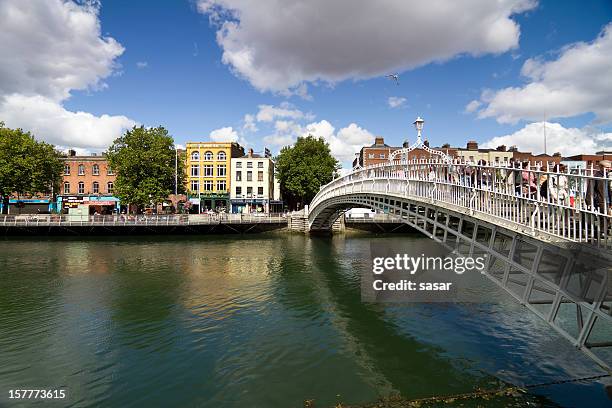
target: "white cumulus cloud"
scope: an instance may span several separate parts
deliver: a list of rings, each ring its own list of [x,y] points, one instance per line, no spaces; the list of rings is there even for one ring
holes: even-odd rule
[[[243,123],[243,130],[251,132],[256,132],[258,129],[255,123],[255,116],[251,114],[247,114],[244,116]]]
[[[113,140],[121,135],[125,129],[132,127],[138,123],[124,116],[111,116],[107,115],[95,116],[90,113],[80,111],[76,112],[67,111],[53,100],[40,96],[26,96],[18,94],[6,96],[0,103],[0,118],[9,118],[7,124],[32,131],[37,137],[50,143],[62,146],[86,149],[104,150],[111,144]]]
[[[606,26],[598,37],[590,43],[581,42],[565,46],[555,60],[546,61],[541,58],[530,59],[525,62],[521,72],[529,81],[525,86],[505,88],[497,91],[488,90],[482,93],[481,100],[487,105],[477,113],[481,118],[494,117],[501,123],[515,123],[520,120],[537,120],[545,117],[554,118],[574,116],[593,111],[599,123],[612,123],[612,23]]]
[[[295,108],[290,104],[286,102],[282,102],[280,106],[266,105],[258,105],[259,110],[256,116],[256,120],[259,122],[271,122],[278,118],[300,119],[304,118],[308,116],[301,111]]]
[[[114,38],[102,36],[98,12],[98,1],[49,0],[41,1],[1,0],[0,5],[0,20],[2,24],[0,31],[0,120],[10,127],[21,127],[32,132],[41,139],[54,143],[82,148],[104,149],[127,128],[136,123],[125,116],[95,115],[85,112],[73,112],[66,110],[62,104],[74,90],[97,90],[105,87],[104,79],[113,73],[117,66],[115,61],[125,50]]]
[[[388,98],[387,102],[389,107],[392,108],[399,108],[404,106],[407,100],[403,97],[397,97],[393,96]]]
[[[546,136],[547,153],[551,154],[555,152],[560,152],[563,156],[567,156],[585,153],[587,154],[602,150],[610,150],[612,147],[612,133],[603,133],[595,129],[589,128],[565,128],[561,124],[546,122],[544,130],[544,122],[535,122],[526,125],[521,129],[511,134],[502,136],[495,137],[483,143],[483,147],[488,148],[495,148],[501,145],[511,146],[516,145],[520,151],[528,151],[537,154],[544,152],[544,132]]]
[[[223,127],[218,129],[213,130],[210,134],[210,140],[217,142],[234,142],[238,141],[238,133],[231,127]]]
[[[326,119],[319,122],[314,122],[306,126],[303,135],[305,136],[310,134],[317,137],[321,137],[329,143],[332,155],[346,164],[351,163],[354,158],[356,153],[365,145],[373,143],[374,135],[367,130],[362,128],[356,124],[352,123],[336,132],[334,127]]]
[[[305,83],[328,82],[376,77],[391,72],[399,72],[436,61],[443,61],[462,54],[476,55],[505,52],[518,46],[520,28],[513,16],[535,7],[536,0],[438,0],[424,7],[418,0],[388,0],[383,3],[369,0],[272,0],[262,1],[240,0],[197,0],[198,11],[209,16],[213,24],[218,27],[217,41],[223,51],[222,62],[230,66],[233,72],[249,81],[255,88],[262,91],[303,93]]]
[[[465,113],[472,113],[476,111],[482,104],[480,101],[476,100],[473,100],[467,104],[465,108]]]

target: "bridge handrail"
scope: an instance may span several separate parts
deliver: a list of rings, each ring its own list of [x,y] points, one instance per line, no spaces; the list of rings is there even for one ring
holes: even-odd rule
[[[394,188],[405,186],[405,196],[411,188],[411,193],[420,198],[450,203],[472,209],[474,201],[466,203],[454,196],[459,194],[478,196],[481,200],[496,200],[503,206],[513,205],[518,209],[532,208],[530,221],[525,216],[518,224],[536,229],[551,230],[550,226],[535,220],[536,209],[548,209],[564,216],[571,215],[581,228],[586,228],[584,237],[577,227],[568,228],[573,236],[568,233],[558,234],[564,238],[581,242],[593,237],[595,232],[605,234],[594,238],[610,243],[609,228],[612,224],[610,201],[612,197],[612,172],[606,173],[595,168],[560,171],[558,167],[527,164],[520,167],[506,163],[492,164],[478,164],[460,161],[447,162],[426,159],[396,161],[360,168],[334,180],[322,187],[310,204],[311,215],[323,200],[346,193],[349,186],[360,185],[359,192],[380,192],[384,183],[385,189]],[[419,193],[416,184],[426,185],[427,192]]]

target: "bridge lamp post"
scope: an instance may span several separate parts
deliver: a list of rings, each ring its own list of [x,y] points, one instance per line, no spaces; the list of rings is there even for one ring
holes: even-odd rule
[[[419,145],[422,143],[421,137],[421,133],[423,129],[424,123],[424,121],[419,115],[413,123],[417,131],[417,139],[416,144]]]

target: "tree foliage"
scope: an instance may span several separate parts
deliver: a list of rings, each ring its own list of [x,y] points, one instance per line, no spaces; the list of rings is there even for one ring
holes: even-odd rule
[[[115,194],[124,202],[142,207],[161,202],[174,192],[175,186],[175,156],[176,152],[173,139],[164,127],[148,128],[140,126],[127,131],[123,136],[115,140],[106,153],[107,158],[112,169],[116,172],[117,176],[114,186]],[[184,193],[185,174],[183,161],[178,159],[178,193]]]
[[[328,145],[323,138],[315,138],[312,134],[305,137],[299,137],[294,145],[290,147],[283,147],[276,159],[276,173],[284,199],[293,207],[297,204],[304,205],[310,202],[322,186],[333,180],[339,167],[338,161],[332,156]]]
[[[26,194],[49,193],[60,184],[63,165],[61,158],[61,153],[55,150],[54,146],[41,141],[37,141],[32,134],[21,129],[12,129],[5,127],[3,122],[0,122],[0,194],[4,203],[3,211],[7,212],[9,196],[13,193],[20,195]]]

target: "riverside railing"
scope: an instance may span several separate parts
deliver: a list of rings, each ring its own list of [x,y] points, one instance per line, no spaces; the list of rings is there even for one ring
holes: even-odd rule
[[[205,225],[222,224],[287,223],[286,217],[281,214],[265,214],[260,215],[246,214],[217,214],[213,215],[203,214],[155,215],[128,215],[124,214],[110,215],[91,215],[87,216],[77,215],[58,215],[38,214],[36,215],[0,215],[0,226],[6,227],[67,226],[144,226]]]
[[[310,205],[311,214],[316,212],[316,207],[327,199],[353,193],[383,193],[447,204],[465,209],[473,215],[492,217],[508,226],[525,228],[534,235],[541,233],[575,242],[588,242],[602,247],[611,248],[611,196],[612,172],[596,168],[561,171],[560,166],[503,163],[490,165],[475,164],[456,161],[448,162],[433,160],[391,162],[358,169],[323,186]]]

